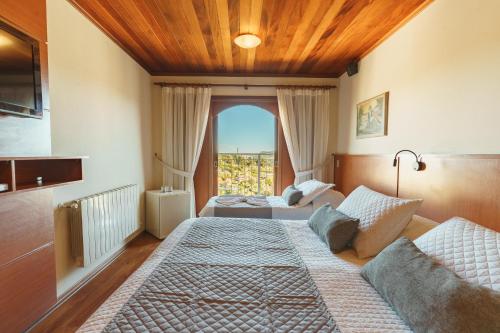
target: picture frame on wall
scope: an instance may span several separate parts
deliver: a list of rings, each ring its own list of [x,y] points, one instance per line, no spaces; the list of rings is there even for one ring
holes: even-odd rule
[[[378,137],[387,135],[388,109],[389,92],[386,92],[359,103],[358,102],[356,109],[356,139]]]

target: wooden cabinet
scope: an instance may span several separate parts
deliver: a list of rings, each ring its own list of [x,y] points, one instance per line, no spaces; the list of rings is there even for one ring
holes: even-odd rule
[[[56,301],[56,282],[54,252],[53,242],[48,244],[29,253],[0,268],[0,332],[8,333],[15,332],[21,332],[27,329],[32,323],[43,315]]]
[[[54,157],[0,157],[0,183],[8,185],[8,190],[0,193],[2,195],[11,193],[35,190],[68,184],[69,183],[79,182],[83,180],[82,167],[82,159],[87,157]],[[37,183],[37,177],[41,177],[41,184]]]
[[[0,199],[0,267],[2,267],[15,259],[47,244],[53,242],[54,236],[52,201],[52,191],[49,189],[24,193],[15,193],[11,195],[5,196]]]
[[[21,332],[25,330],[48,311],[56,302],[56,280],[54,246],[54,233],[52,187],[82,181],[82,157],[33,157],[11,158],[0,158],[0,183],[9,183],[9,190],[0,194],[0,332]],[[36,177],[43,177],[43,184],[37,184]]]

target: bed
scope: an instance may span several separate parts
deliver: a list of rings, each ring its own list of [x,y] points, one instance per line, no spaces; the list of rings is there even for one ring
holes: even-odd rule
[[[217,203],[217,196],[211,197],[205,206],[200,212],[199,217],[229,217],[252,218],[261,218],[291,220],[301,220],[308,219],[315,210],[323,204],[330,203],[332,207],[336,207],[342,202],[345,197],[342,193],[332,190],[327,190],[316,198],[310,203],[304,206],[296,206],[298,205],[289,206],[281,196],[267,196],[268,205],[262,206],[255,206],[244,203],[240,203],[230,206],[225,206]]]
[[[303,220],[274,220],[207,217],[186,220],[176,228],[138,270],[127,279],[81,327],[78,332],[171,331],[185,332],[200,331],[217,332],[264,331],[270,327],[275,331],[356,332],[409,332],[409,328],[369,284],[359,275],[360,267],[370,259],[358,259],[352,249],[335,255],[322,243]],[[413,239],[433,227],[435,223],[425,219],[414,218],[402,233]],[[199,290],[190,296],[192,290],[186,287],[198,272],[183,269],[190,265],[197,269],[201,267],[213,273],[197,280],[207,284],[198,286]],[[255,280],[265,284],[265,302],[261,298]],[[223,271],[232,262],[225,262],[230,259],[237,260],[236,271],[228,272]],[[258,267],[263,275],[259,277],[253,271],[251,280],[246,271],[250,267]],[[224,245],[231,249],[221,256],[211,252],[215,248],[224,249]],[[172,280],[168,275],[173,266],[182,268]],[[263,258],[267,261],[256,266],[254,261]],[[262,257],[258,255],[265,247],[269,250]],[[275,271],[276,275],[268,275],[266,270]],[[198,254],[193,256],[185,255],[190,251]],[[219,238],[220,233],[230,237]]]

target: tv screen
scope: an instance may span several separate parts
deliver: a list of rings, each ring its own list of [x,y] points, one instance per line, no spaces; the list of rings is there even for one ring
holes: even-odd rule
[[[41,85],[38,42],[28,36],[1,22],[0,23],[0,112],[9,113],[22,116],[41,117],[43,113],[42,109],[41,92]]]

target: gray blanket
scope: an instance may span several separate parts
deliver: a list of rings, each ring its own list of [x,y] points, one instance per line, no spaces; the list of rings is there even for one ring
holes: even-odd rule
[[[176,247],[158,266],[106,327],[104,332],[339,332],[306,267],[289,238],[285,228],[279,221],[248,219],[199,218],[192,226]]]

